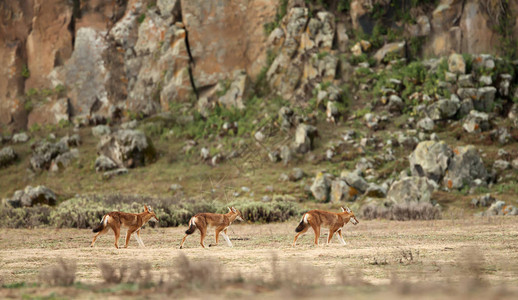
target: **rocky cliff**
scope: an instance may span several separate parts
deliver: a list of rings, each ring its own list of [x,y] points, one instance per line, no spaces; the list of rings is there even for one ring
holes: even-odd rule
[[[315,93],[332,101],[339,101],[338,87],[351,78],[350,58],[370,51],[381,64],[385,57],[402,57],[439,56],[454,53],[486,53],[507,55],[514,50],[518,36],[518,4],[514,1],[466,0],[419,1],[355,0],[302,1],[272,0],[157,0],[23,0],[0,2],[0,126],[16,130],[47,123],[57,123],[63,120],[94,124],[107,119],[116,120],[133,115],[148,116],[164,110],[181,107],[205,113],[216,106],[243,107],[252,83],[265,82],[270,91],[292,101],[307,102]],[[367,42],[356,45],[361,39]]]

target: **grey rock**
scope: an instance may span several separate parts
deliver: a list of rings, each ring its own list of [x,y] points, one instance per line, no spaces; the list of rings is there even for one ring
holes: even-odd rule
[[[7,166],[11,164],[17,159],[17,155],[14,150],[10,147],[5,147],[0,150],[0,168],[6,167]]]
[[[423,130],[428,132],[433,131],[434,127],[434,122],[431,118],[427,117],[426,117],[422,119],[417,123],[417,127]]]
[[[280,155],[279,151],[275,150],[273,151],[269,151],[268,156],[270,161],[274,163],[279,162],[281,158],[280,159]]]
[[[305,174],[302,169],[298,168],[294,168],[291,173],[289,177],[290,179],[290,181],[298,181],[305,177]]]
[[[518,158],[515,158],[511,163],[512,167],[516,170],[518,170]]]
[[[20,133],[14,134],[11,140],[14,143],[24,143],[28,141],[29,140],[29,136],[25,133],[24,132]]]
[[[116,176],[124,175],[128,173],[128,169],[126,168],[119,168],[114,170],[108,171],[103,173],[103,179],[105,179],[106,180]]]
[[[473,76],[470,74],[466,74],[464,75],[460,75],[458,79],[458,85],[462,88],[472,88],[474,87],[474,83]]]
[[[489,130],[491,126],[490,122],[489,121],[489,116],[488,114],[483,112],[479,112],[475,110],[472,110],[468,116],[467,116],[463,125],[463,129],[469,133],[476,133]]]
[[[493,165],[493,168],[497,170],[506,170],[511,168],[511,164],[508,162],[504,160],[496,160]]]
[[[318,132],[316,127],[310,125],[304,124],[299,124],[296,130],[295,137],[294,147],[298,153],[307,153],[313,149],[314,138],[318,136]]]
[[[504,210],[505,206],[506,206],[504,201],[498,200],[499,201],[495,201],[488,209],[488,210],[483,213],[483,215],[488,216],[496,216],[500,215],[500,216],[504,215]]]
[[[385,187],[372,183],[370,183],[369,186],[365,192],[365,196],[369,197],[380,198],[385,198],[387,194],[387,190]]]
[[[485,86],[489,86],[493,84],[491,76],[485,75],[484,76],[480,76],[478,81],[483,85]]]
[[[132,120],[128,122],[126,122],[121,124],[121,128],[124,129],[136,129],[138,125],[138,121],[136,120]]]
[[[79,151],[76,149],[71,149],[71,150],[64,153],[60,154],[54,159],[52,161],[49,170],[56,172],[57,171],[62,170],[69,166],[72,162],[72,161],[77,159],[79,156]]]
[[[96,172],[106,171],[115,169],[116,167],[117,169],[117,164],[116,164],[109,158],[103,155],[101,155],[96,159],[95,164],[95,168]]]
[[[449,72],[457,74],[465,74],[466,72],[466,64],[464,59],[462,55],[454,53],[453,55],[452,53],[448,59],[448,66]]]
[[[338,180],[333,180],[331,184],[331,202],[334,203],[339,203],[345,201],[355,201],[357,196],[359,192],[349,186],[345,181],[341,179],[336,179]]]
[[[57,143],[53,143],[45,141],[40,141],[33,146],[33,154],[30,159],[30,164],[32,169],[36,171],[49,169],[51,165],[53,159],[55,159],[58,155],[63,154],[69,151],[68,145],[65,141],[61,141]]]
[[[429,105],[426,109],[426,115],[434,121],[448,119],[454,117],[460,107],[460,103],[457,101],[453,101],[449,99],[442,99]]]
[[[170,191],[175,192],[173,193],[179,192],[183,190],[183,186],[179,184],[175,183],[169,186],[168,191]]]
[[[474,110],[473,100],[469,98],[465,98],[467,99],[463,99],[460,105],[460,107],[457,113],[458,118],[462,118],[466,116],[473,110]]]
[[[497,201],[497,200],[488,193],[480,197],[472,199],[471,204],[475,207],[486,207],[491,205]]]
[[[71,136],[67,135],[60,140],[60,142],[62,142],[66,144],[70,147],[76,147],[80,146],[81,142],[81,138],[80,138],[79,134],[74,134]]]
[[[443,142],[425,141],[418,144],[416,148],[409,157],[410,166],[411,172],[413,176],[423,176],[438,182],[442,179],[448,167],[449,162],[453,154],[452,150]]]
[[[293,156],[292,151],[290,147],[286,145],[283,145],[280,150],[280,157],[284,165],[286,165],[290,163],[293,158]]]
[[[264,141],[266,137],[261,131],[257,131],[254,135],[254,137],[258,142],[262,142]]]
[[[369,183],[362,177],[357,173],[359,172],[354,172],[342,171],[340,175],[340,176],[349,186],[354,188],[363,194],[369,187]]]
[[[98,137],[98,138],[111,133],[111,130],[109,126],[105,125],[98,125],[94,127],[92,127],[92,132],[93,136]]]
[[[328,201],[330,194],[331,181],[331,177],[330,174],[325,173],[321,172],[318,172],[312,184],[310,189],[312,193],[316,200],[320,202],[324,202]]]
[[[459,98],[464,99],[468,98],[473,100],[477,98],[477,89],[475,88],[460,88],[457,90],[457,94]]]
[[[395,95],[391,95],[389,98],[388,108],[389,112],[396,113],[401,113],[404,108],[404,103],[402,99],[399,96]]]
[[[501,74],[500,77],[500,81],[498,85],[498,91],[502,96],[506,97],[510,95],[510,90],[512,78],[513,77],[509,74]]]
[[[155,160],[156,158],[156,151],[150,139],[142,132],[138,130],[118,130],[108,135],[102,136],[97,146],[98,154],[103,155],[109,158],[121,168],[128,168],[143,166]]]
[[[24,190],[19,190],[15,192],[12,198],[7,200],[10,205],[14,207],[30,207],[38,204],[55,205],[57,200],[57,198],[54,192],[48,188],[44,186],[40,186],[34,187],[30,186],[26,186]]]
[[[473,145],[469,145],[464,147],[458,147],[453,150],[454,154],[448,167],[448,171],[444,178],[443,182],[444,186],[450,189],[461,189],[465,184],[469,185],[473,185],[474,180],[479,179],[483,182],[487,182],[489,175],[482,160],[479,155],[477,150]]]
[[[436,183],[432,180],[425,177],[421,177],[411,176],[412,177],[407,177],[394,182],[391,186],[387,194],[387,200],[395,204],[398,203],[423,202],[430,203],[432,194],[438,187]]]
[[[477,111],[489,112],[493,110],[495,97],[497,91],[495,87],[489,86],[487,87],[483,87],[478,89],[477,92],[477,96],[475,100],[474,98],[474,106]]]
[[[157,0],[156,4],[161,13],[162,17],[166,18],[173,17],[173,20],[170,22],[175,22],[177,19],[181,14],[180,0]]]
[[[282,173],[279,178],[279,181],[284,182],[289,181],[289,176],[287,174],[283,173]]]

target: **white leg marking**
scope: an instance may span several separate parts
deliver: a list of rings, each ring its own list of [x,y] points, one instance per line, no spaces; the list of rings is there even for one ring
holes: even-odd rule
[[[223,236],[226,241],[228,246],[230,247],[234,247],[233,246],[228,236],[223,232],[219,233]]]

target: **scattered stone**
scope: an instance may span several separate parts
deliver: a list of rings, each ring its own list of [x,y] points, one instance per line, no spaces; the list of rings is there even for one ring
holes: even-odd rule
[[[460,107],[457,113],[458,118],[462,118],[466,116],[473,110],[474,110],[473,100],[469,98],[467,98],[461,101]]]
[[[210,152],[208,148],[204,147],[200,150],[200,155],[203,161],[204,160],[208,160],[210,157]]]
[[[390,188],[387,194],[387,199],[393,203],[425,202],[430,203],[432,194],[438,187],[434,181],[424,177],[411,176],[399,180],[393,183]]]
[[[99,138],[105,135],[107,135],[111,133],[111,130],[109,126],[107,125],[98,125],[94,127],[92,127],[92,135]]]
[[[422,119],[417,123],[417,127],[425,131],[429,132],[433,131],[434,127],[434,122],[431,118],[427,117],[426,117]]]
[[[465,184],[472,185],[475,179],[479,179],[483,182],[487,182],[489,175],[482,160],[479,155],[477,149],[471,145],[463,147],[458,147],[453,150],[454,155],[450,162],[448,169],[443,181],[444,186],[450,189],[461,189]]]
[[[261,200],[263,202],[271,202],[272,200],[273,199],[269,196],[266,195],[262,197]]]
[[[469,133],[478,133],[480,132],[489,130],[491,126],[489,121],[489,117],[487,113],[477,111],[473,109],[467,117],[463,125],[463,129]]]
[[[500,81],[498,85],[498,90],[499,94],[505,97],[509,96],[510,94],[510,89],[512,78],[513,77],[509,74],[501,74],[500,77]]]
[[[275,150],[273,151],[269,151],[268,156],[271,162],[275,163],[280,161],[281,160],[279,151]]]
[[[360,43],[359,42],[357,43],[350,49],[351,51],[354,56],[359,56],[363,53],[362,50]]]
[[[495,202],[481,215],[490,216],[498,216],[511,215],[515,216],[518,215],[518,208],[517,208],[512,205],[506,205],[504,201],[499,200]]]
[[[512,160],[511,164],[514,169],[518,170],[518,158],[514,158],[516,159]]]
[[[389,97],[388,108],[389,112],[396,113],[401,113],[404,108],[404,103],[402,99],[398,96],[396,95],[392,95]]]
[[[491,205],[496,202],[496,199],[493,197],[488,193],[480,197],[472,199],[471,204],[474,207],[486,207]]]
[[[338,107],[335,101],[328,100],[330,101],[327,102],[326,111],[327,121],[330,122],[335,123],[339,116],[339,112]]]
[[[380,120],[379,117],[371,113],[367,113],[364,117],[364,119],[368,128],[375,130],[378,129]]]
[[[11,164],[17,159],[17,155],[11,147],[6,147],[1,149],[0,152],[0,168],[6,167],[7,166]]]
[[[449,162],[454,153],[452,151],[445,142],[425,141],[418,144],[416,148],[409,157],[410,167],[412,175],[415,176],[426,177],[435,181],[438,182],[442,179],[448,167]]]
[[[289,176],[287,175],[288,174],[282,173],[279,178],[280,181],[284,182],[289,181]]]
[[[300,180],[305,177],[305,174],[302,169],[298,168],[294,168],[291,173],[289,177],[290,181],[294,181],[295,182]]]
[[[121,128],[124,129],[136,129],[138,126],[138,121],[136,120],[132,120],[128,122],[126,122],[121,124]]]
[[[106,171],[115,169],[116,167],[117,169],[117,164],[114,162],[109,158],[103,155],[99,155],[101,156],[98,156],[95,162],[95,168],[96,172]]]
[[[13,207],[31,207],[38,204],[55,205],[57,200],[57,198],[54,192],[48,188],[44,186],[40,186],[34,187],[30,186],[26,186],[25,190],[17,190],[14,194],[12,198],[6,201]]]
[[[71,150],[64,153],[60,154],[54,159],[51,162],[51,164],[49,170],[54,172],[65,169],[67,167],[71,164],[73,160],[76,160],[79,156],[79,151],[76,149],[71,149]]]
[[[459,88],[457,91],[457,93],[458,97],[462,99],[466,99],[468,98],[474,100],[478,99],[477,98],[477,89],[475,88]]]
[[[60,155],[65,153],[69,151],[68,145],[65,141],[61,141],[57,143],[53,143],[46,141],[41,141],[33,145],[33,154],[30,160],[30,164],[32,169],[36,171],[44,170],[48,170],[51,165],[53,160]]]
[[[327,160],[331,160],[335,155],[335,152],[331,149],[327,149],[326,152],[326,158]]]
[[[60,140],[60,142],[66,143],[69,147],[76,147],[80,146],[81,142],[81,138],[80,138],[79,134],[74,134],[71,136],[67,135]]]
[[[257,131],[254,135],[254,137],[257,141],[262,142],[264,141],[266,137],[265,136],[261,131]]]
[[[506,170],[511,168],[511,164],[508,162],[504,160],[496,160],[493,165],[493,168],[497,170],[502,170],[500,171]]]
[[[126,168],[120,168],[113,170],[103,173],[103,179],[105,180],[110,179],[115,176],[118,176],[123,175],[128,173],[128,169]]]
[[[246,193],[250,193],[251,189],[249,187],[243,186],[242,185],[241,190],[242,192]]]
[[[429,105],[426,109],[426,115],[434,121],[442,120],[451,118],[455,116],[457,112],[460,107],[460,102],[447,99],[442,99]]]
[[[174,193],[183,191],[183,186],[179,184],[175,183],[176,184],[171,184],[168,189],[168,191],[170,191]]]
[[[397,55],[398,57],[403,58],[405,57],[405,48],[406,44],[405,40],[400,42],[395,42],[386,44],[375,53],[373,57],[375,59],[379,62],[384,61],[385,57],[389,54]]]
[[[330,192],[331,180],[331,175],[326,173],[320,172],[318,172],[310,189],[312,193],[316,200],[320,202],[324,202],[328,201]]]
[[[214,166],[215,166],[221,163],[224,159],[224,157],[220,154],[219,153],[215,155],[211,158],[211,165]]]
[[[279,117],[281,121],[281,128],[286,131],[287,130],[289,130],[293,124],[293,121],[294,113],[292,109],[288,107],[284,106],[279,111]]]
[[[316,127],[310,125],[304,124],[299,124],[296,130],[294,147],[298,153],[306,153],[312,150],[313,146],[314,138],[318,136],[318,132]]]
[[[29,136],[25,133],[24,132],[20,133],[14,134],[11,140],[14,143],[24,143],[28,141],[29,140]]]

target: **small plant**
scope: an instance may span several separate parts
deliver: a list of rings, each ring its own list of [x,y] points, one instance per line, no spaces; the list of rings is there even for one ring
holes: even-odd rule
[[[77,267],[75,262],[68,262],[62,259],[60,259],[57,264],[47,267],[41,270],[40,275],[40,280],[45,283],[52,286],[58,286],[56,285],[65,286],[72,285],[75,280],[76,271]]]
[[[27,65],[23,65],[22,68],[21,74],[23,78],[27,78],[26,79],[30,77],[30,71]]]
[[[142,13],[137,19],[138,24],[142,24],[146,17],[146,14],[144,13]]]

